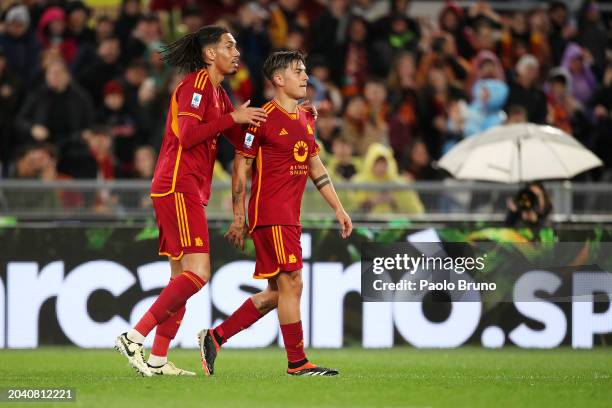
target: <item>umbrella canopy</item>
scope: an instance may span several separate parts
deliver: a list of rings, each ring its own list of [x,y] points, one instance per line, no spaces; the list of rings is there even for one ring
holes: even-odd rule
[[[481,180],[511,183],[552,179],[568,179],[582,172],[603,165],[601,160],[570,135],[554,127],[527,123],[498,126],[463,140],[440,159],[438,165],[452,174],[455,178],[467,180]]]

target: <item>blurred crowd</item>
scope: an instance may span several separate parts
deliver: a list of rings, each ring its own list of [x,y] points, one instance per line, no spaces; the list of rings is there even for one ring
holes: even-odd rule
[[[272,95],[259,69],[268,53],[278,49],[302,49],[308,53],[309,98],[319,110],[317,135],[324,159],[336,181],[405,183],[414,180],[437,180],[446,176],[435,167],[435,160],[464,138],[503,123],[532,122],[560,127],[592,150],[603,160],[606,166],[581,177],[591,180],[612,180],[612,54],[609,21],[596,0],[586,0],[573,10],[564,1],[533,2],[533,9],[508,12],[495,11],[487,1],[475,1],[466,9],[448,0],[434,17],[414,17],[409,0],[255,0],[153,0],[146,5],[139,0],[123,0],[118,8],[91,8],[81,1],[29,0],[5,4],[0,21],[0,157],[3,177],[44,179],[81,178],[115,179],[120,178],[151,179],[163,132],[170,94],[182,77],[160,59],[163,45],[206,24],[226,25],[236,37],[243,58],[239,72],[223,83],[236,105],[250,99],[257,106]],[[364,199],[361,205],[368,210],[412,204],[414,211],[422,211],[417,201],[382,194]],[[221,143],[216,176],[226,178],[234,152],[230,145]]]

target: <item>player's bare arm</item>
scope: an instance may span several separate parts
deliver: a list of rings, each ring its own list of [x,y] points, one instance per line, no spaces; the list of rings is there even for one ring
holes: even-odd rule
[[[321,161],[319,155],[311,157],[309,161],[309,176],[325,200],[335,212],[336,217],[342,229],[341,234],[343,238],[349,237],[353,229],[350,217],[344,209],[336,192],[331,181],[331,179],[324,165]]]
[[[232,180],[232,199],[234,219],[227,232],[224,236],[232,245],[243,250],[244,248],[244,240],[246,233],[246,217],[245,202],[248,171],[251,167],[253,160],[240,154],[236,154],[233,171]]]

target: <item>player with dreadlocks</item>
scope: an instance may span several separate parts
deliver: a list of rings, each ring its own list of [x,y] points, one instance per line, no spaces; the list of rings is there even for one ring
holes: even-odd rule
[[[242,136],[241,125],[259,126],[267,119],[265,109],[249,107],[249,100],[235,110],[221,83],[225,76],[233,74],[237,71],[240,54],[234,37],[225,28],[207,25],[196,32],[187,35],[166,47],[163,57],[167,63],[186,73],[185,78],[173,92],[168,112],[164,138],[152,182],[151,195],[159,229],[159,254],[168,257],[171,269],[171,279],[154,303],[131,330],[118,336],[115,343],[116,349],[127,358],[131,366],[144,376],[156,374],[171,375],[195,375],[195,373],[178,368],[166,359],[169,345],[179,329],[188,299],[199,291],[210,279],[209,237],[205,210],[211,191],[211,182],[216,156],[218,139],[222,133],[229,138]],[[154,328],[157,328],[150,358],[145,362],[143,343],[146,337]]]

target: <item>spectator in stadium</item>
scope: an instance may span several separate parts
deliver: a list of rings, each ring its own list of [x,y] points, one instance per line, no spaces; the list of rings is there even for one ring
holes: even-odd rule
[[[38,145],[22,146],[16,150],[15,164],[10,177],[18,179],[34,179],[44,181],[52,181],[58,179],[57,167],[57,152],[53,145],[43,143]],[[22,192],[8,190],[4,193],[6,204],[9,208],[18,209],[33,209],[38,208],[47,210],[56,208],[60,206],[60,196],[56,190],[42,190],[25,194]]]
[[[57,166],[57,151],[55,147],[48,143],[41,143],[36,145],[21,146],[16,152],[16,157],[13,176],[14,178],[29,179],[38,179],[48,181],[52,181],[58,179]]]
[[[102,102],[103,98],[102,91],[103,86],[109,81],[120,76],[122,72],[122,68],[119,62],[121,48],[118,37],[110,37],[101,40],[97,48],[97,54],[94,60],[90,65],[83,67],[82,71],[77,73],[78,80],[81,85],[90,95],[95,105],[99,106]]]
[[[541,67],[546,65],[550,55],[550,50],[547,42],[548,34],[543,32],[543,27],[539,24],[535,24],[535,27],[530,27],[530,20],[537,22],[542,19],[537,11],[532,12],[530,17],[524,11],[516,11],[512,15],[507,23],[505,23],[500,43],[501,47],[501,59],[503,66],[506,70],[511,70],[522,56],[526,54],[534,55],[538,60]]]
[[[77,54],[77,43],[75,38],[69,36],[66,27],[66,15],[64,11],[61,7],[54,6],[45,10],[38,24],[37,32],[38,40],[41,45],[43,50],[47,50],[51,48],[59,50],[64,60],[70,65]]]
[[[415,20],[409,16],[409,11],[410,1],[404,0],[391,0],[388,14],[377,21],[374,26],[374,30],[376,38],[375,45],[380,63],[372,66],[371,74],[385,76],[388,74],[388,70],[397,54],[403,51],[417,52],[421,35],[419,26]]]
[[[398,173],[397,164],[390,149],[378,143],[374,143],[369,148],[365,156],[363,166],[361,170],[352,180],[359,183],[388,183],[397,185],[397,189],[394,191],[387,190],[378,192],[368,191],[359,191],[355,193],[352,202],[357,205],[357,209],[367,213],[379,214],[384,213],[388,214],[397,213],[419,214],[424,212],[424,208],[416,192],[406,189],[406,184]]]
[[[598,2],[594,0],[587,0],[583,2],[578,14],[578,29],[576,39],[577,42],[589,52],[590,58],[595,69],[599,74],[603,73],[604,67],[606,60],[606,49],[609,48],[609,32],[602,20]]]
[[[67,35],[75,39],[76,43],[79,48],[85,45],[90,46],[95,46],[96,40],[95,32],[87,25],[92,11],[80,0],[74,0],[67,3],[66,7],[67,19]]]
[[[70,65],[71,71],[75,73],[92,64],[96,56],[96,34],[94,30],[88,26],[89,19],[92,11],[80,0],[70,1],[66,6],[66,20],[67,26],[66,35],[75,42],[77,48],[75,56]]]
[[[138,179],[149,181],[152,180],[154,172],[156,160],[156,156],[155,149],[149,145],[142,145],[135,150],[134,157],[134,177]],[[139,208],[152,208],[152,201],[148,192],[141,195],[139,199]]]
[[[95,32],[96,44],[100,44],[103,40],[108,38],[115,37],[115,33],[114,22],[109,16],[105,15],[101,15],[96,18],[95,28]]]
[[[332,145],[332,156],[327,161],[327,168],[331,178],[335,181],[339,181],[348,182],[360,171],[360,160],[353,155],[353,146],[348,139],[341,136],[334,138]]]
[[[322,87],[321,92],[321,98],[316,106],[324,108],[324,109],[329,108],[332,112],[337,113],[342,110],[343,100],[342,94],[336,83],[333,81],[332,72],[329,61],[324,57],[320,55],[311,55],[308,59],[308,69],[310,80],[316,80],[318,84]],[[317,101],[310,101],[316,104]]]
[[[451,35],[455,40],[458,52],[464,59],[469,60],[474,56],[475,52],[473,35],[471,31],[467,26],[464,11],[453,1],[447,1],[445,5],[441,10],[438,19],[438,23],[441,30]]]
[[[339,84],[343,95],[347,97],[353,96],[361,93],[366,80],[370,72],[375,72],[371,65],[376,63],[377,58],[371,45],[368,35],[368,24],[366,20],[360,17],[352,17],[348,25],[347,30],[346,41],[336,54],[336,58],[332,62],[331,66],[335,68],[335,82]]]
[[[308,17],[301,7],[301,0],[279,0],[270,6],[270,14],[268,31],[273,49],[281,49],[287,47],[287,42],[291,32],[301,31],[302,32],[307,30],[309,25]]]
[[[155,92],[159,92],[162,88],[166,87],[171,75],[173,71],[162,59],[163,44],[160,41],[149,45],[146,53],[147,57],[149,79],[153,81]]]
[[[114,180],[118,173],[117,161],[113,153],[113,139],[110,128],[105,125],[94,125],[91,130],[84,139],[89,151],[90,157],[96,165],[96,178],[99,180]],[[111,191],[107,189],[99,189],[95,195],[94,210],[100,213],[106,213],[113,210],[119,202],[119,197]]]
[[[354,146],[354,150],[357,155],[363,156],[367,151],[369,147],[372,143],[383,141],[385,134],[383,133],[386,129],[377,128],[368,118],[368,108],[364,98],[359,95],[348,98],[347,104],[343,118],[342,128],[340,134],[349,141]]]
[[[28,9],[23,5],[18,5],[9,9],[5,14],[4,23],[5,28],[4,32],[0,32],[0,46],[6,56],[9,70],[26,82],[34,78],[38,64],[40,48],[36,39],[29,31],[30,21],[30,15]]]
[[[472,95],[472,100],[469,106],[464,123],[463,132],[465,136],[469,136],[479,133],[504,122],[506,116],[503,110],[508,94],[508,87],[504,81],[503,72],[500,72],[499,63],[495,55],[485,50],[480,51],[476,59],[478,74],[475,76],[479,79],[473,84],[471,91]]]
[[[349,4],[349,0],[330,0],[329,5],[326,9],[322,11],[314,21],[312,29],[313,40],[311,53],[317,55],[323,56],[328,61],[333,60],[337,51],[344,42],[347,31],[346,29],[350,19]]]
[[[415,78],[416,70],[414,53],[405,52],[398,55],[391,69],[387,82],[387,86],[389,90],[390,111],[389,130],[389,141],[390,145],[393,150],[396,161],[401,162],[405,160],[407,153],[407,149],[410,145],[419,127],[418,116],[418,98]]]
[[[548,39],[550,31],[550,20],[545,10],[541,8],[538,8],[528,13],[528,20],[530,33],[530,48],[525,50],[525,54],[530,53],[536,57],[540,64],[540,71],[544,78],[547,71],[552,66],[551,61],[551,53],[552,53]],[[519,54],[519,58],[523,55]]]
[[[266,27],[266,19],[268,15],[267,11],[254,2],[246,2],[240,6],[238,13],[238,18],[236,26],[236,40],[241,46],[241,59],[248,69],[249,78],[252,88],[252,92],[253,98],[251,104],[255,106],[261,105],[264,101],[262,97],[264,88],[264,79],[261,69],[265,58],[269,53],[271,49],[271,42]]]
[[[15,136],[14,119],[19,109],[22,98],[22,84],[18,77],[8,70],[8,64],[6,56],[2,47],[0,45],[0,175],[5,174],[10,160],[13,148],[17,141]]]
[[[384,144],[388,144],[388,127],[389,107],[387,101],[387,89],[384,81],[377,78],[369,78],[365,84],[363,92],[367,108],[367,114],[369,123],[371,124],[376,133],[376,142],[380,142]]]
[[[154,13],[148,13],[140,17],[136,25],[128,38],[127,42],[123,43],[124,47],[122,55],[122,62],[127,65],[133,59],[146,60],[148,50],[150,50],[152,45],[160,43],[162,38],[162,30],[158,15]]]
[[[23,141],[30,143],[47,141],[54,144],[61,149],[63,144],[71,140],[80,140],[82,133],[91,125],[94,113],[90,98],[83,89],[73,82],[66,66],[62,60],[56,59],[49,63],[45,72],[45,83],[32,91],[28,96],[16,120],[17,129],[21,132]]]
[[[133,170],[133,160],[136,147],[141,143],[141,137],[137,119],[125,102],[123,87],[119,81],[115,80],[111,80],[105,84],[103,89],[104,99],[103,107],[99,111],[97,115],[97,122],[108,126],[110,133],[113,138],[114,151],[117,158],[119,173],[121,175],[128,176],[132,174]]]
[[[182,23],[185,28],[185,33],[191,33],[195,32],[204,25],[204,21],[202,11],[198,6],[194,5],[187,5],[183,10],[181,14]]]
[[[571,78],[568,72],[563,68],[558,68],[551,71],[548,83],[547,99],[548,101],[548,115],[547,122],[553,126],[563,130],[573,136],[588,147],[592,148],[592,142],[590,134],[590,123],[584,111],[582,104],[573,97],[570,92],[571,86]]]
[[[409,147],[407,159],[403,166],[404,168],[401,175],[408,181],[422,181],[441,180],[444,176],[443,172],[433,167],[431,157],[423,140],[416,137]]]
[[[115,24],[114,31],[124,46],[127,42],[132,32],[142,16],[141,4],[140,0],[122,0],[120,14]]]
[[[139,179],[147,180],[151,180],[153,177],[156,161],[156,155],[155,150],[152,146],[148,145],[141,145],[135,150],[134,157],[134,176]],[[147,193],[147,199],[149,196]],[[150,202],[150,198],[148,201]]]
[[[500,15],[495,12],[489,2],[485,0],[475,0],[468,10],[468,17],[471,23],[474,24],[482,21],[486,21],[491,27],[497,28],[501,28],[501,19]]]
[[[119,80],[124,90],[124,96],[127,104],[137,116],[141,114],[141,111],[139,99],[139,90],[147,78],[148,76],[148,66],[142,59],[134,59],[128,65],[123,75]]]
[[[424,136],[424,140],[431,155],[435,158],[439,157],[441,153],[442,144],[448,132],[449,109],[452,103],[457,101],[468,100],[462,89],[453,86],[449,83],[442,66],[433,66],[429,72],[427,85],[420,90],[419,95],[420,106],[419,113],[419,123],[422,124],[420,128],[421,132]]]
[[[322,149],[319,153],[323,161],[327,155],[332,152],[333,142],[340,132],[340,124],[338,119],[328,104],[318,109],[318,116],[315,124],[316,126],[316,135],[317,141]]]
[[[474,45],[476,51],[483,50],[497,51],[499,46],[500,30],[500,18],[490,7],[485,1],[477,1],[469,11],[471,25],[474,30]],[[483,12],[480,11],[472,12],[476,8],[482,8]]]
[[[97,178],[104,180],[111,180],[115,179],[118,173],[117,162],[113,152],[113,137],[109,126],[102,124],[95,124],[84,138],[86,144],[89,150],[90,155],[97,165]]]
[[[550,2],[548,10],[551,28],[548,39],[549,45],[551,50],[552,66],[558,66],[561,62],[562,57],[566,47],[569,42],[576,34],[576,29],[570,22],[570,14],[567,5],[564,1],[557,1],[559,0]]]
[[[612,181],[612,62],[608,58],[608,63],[603,78],[603,82],[595,93],[591,102],[594,119],[594,134],[595,138],[594,145],[594,151],[604,163],[604,167],[603,172],[597,171],[596,178],[605,181]]]
[[[562,60],[561,66],[569,71],[571,79],[571,93],[579,102],[586,106],[590,101],[597,85],[597,80],[592,70],[593,58],[592,54],[575,43],[569,43],[565,50]]]
[[[506,104],[506,109],[513,105],[523,105],[528,113],[529,122],[542,124],[546,122],[547,111],[546,97],[538,84],[539,70],[539,64],[536,58],[530,54],[526,54],[521,57],[516,65],[516,78],[510,85],[509,93]]]
[[[430,49],[423,54],[420,61],[416,79],[419,86],[423,86],[427,83],[429,71],[433,66],[443,67],[449,82],[455,86],[459,87],[463,87],[464,83],[468,77],[468,73],[470,68],[469,63],[458,54],[453,37],[447,34],[433,36]]]

